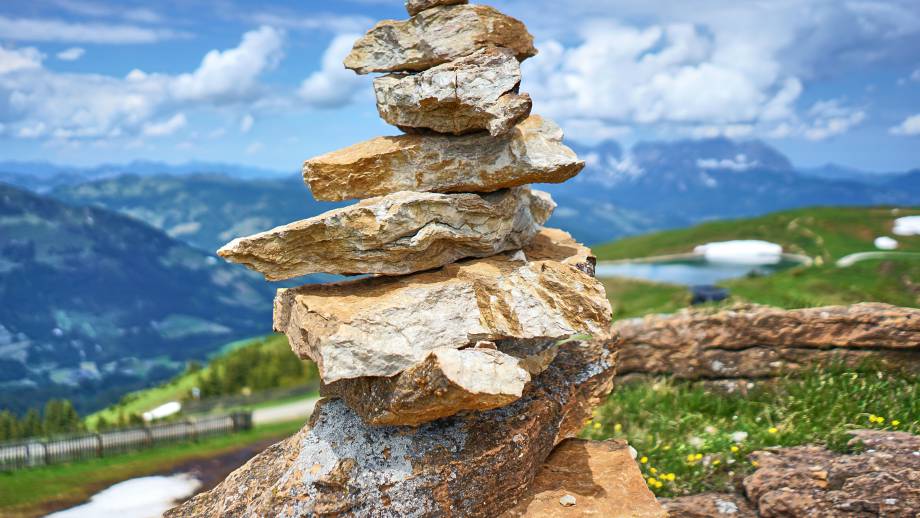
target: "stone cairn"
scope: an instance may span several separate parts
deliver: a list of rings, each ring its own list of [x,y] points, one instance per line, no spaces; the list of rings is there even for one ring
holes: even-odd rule
[[[498,516],[519,505],[554,446],[577,433],[595,405],[610,392],[616,362],[615,341],[608,338],[611,309],[602,284],[594,278],[595,257],[564,231],[542,227],[556,206],[548,194],[527,187],[530,182],[565,182],[585,166],[563,142],[559,126],[531,113],[531,98],[519,90],[521,61],[537,54],[525,25],[491,8],[458,0],[408,0],[409,20],[380,22],[355,44],[344,65],[360,74],[386,73],[373,81],[380,116],[406,133],[395,137],[380,137],[305,161],[303,175],[316,200],[361,200],[352,205],[230,242],[217,252],[224,258],[256,270],[272,281],[314,273],[370,274],[356,280],[279,290],[274,304],[274,330],[286,334],[295,353],[319,366],[322,399],[304,430],[260,454],[218,486],[171,511],[171,516]]]

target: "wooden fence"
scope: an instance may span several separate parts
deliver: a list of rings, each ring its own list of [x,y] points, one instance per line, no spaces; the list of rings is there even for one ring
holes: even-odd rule
[[[10,471],[89,458],[94,458],[157,446],[163,444],[197,440],[203,437],[233,433],[252,428],[252,414],[248,412],[238,412],[232,414],[191,419],[141,427],[45,439],[32,439],[0,443],[0,471]]]

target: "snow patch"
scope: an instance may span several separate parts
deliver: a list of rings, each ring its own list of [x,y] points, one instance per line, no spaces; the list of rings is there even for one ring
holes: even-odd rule
[[[151,421],[168,417],[181,411],[182,406],[180,402],[176,401],[172,401],[159,406],[149,411],[143,413],[142,416],[144,421]]]
[[[114,485],[96,494],[87,503],[62,511],[48,515],[49,518],[93,518],[105,516],[117,516],[121,518],[157,518],[180,501],[192,495],[201,485],[200,481],[187,473],[170,476],[153,476],[131,479]]]
[[[894,223],[893,233],[902,236],[907,236],[920,235],[920,216],[908,216],[896,219]]]
[[[874,241],[874,246],[881,250],[893,250],[898,247],[898,243],[896,240],[886,236],[879,236]]]
[[[740,264],[763,265],[779,263],[782,257],[782,247],[778,244],[757,240],[731,240],[733,241],[716,242],[699,245],[694,248],[694,253],[704,256],[708,262]]]

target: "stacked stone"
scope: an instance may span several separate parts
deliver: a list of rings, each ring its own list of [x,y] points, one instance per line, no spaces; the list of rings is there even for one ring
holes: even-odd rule
[[[360,200],[355,204],[228,243],[218,254],[278,281],[310,273],[371,274],[356,280],[279,290],[275,300],[274,329],[286,334],[296,354],[319,365],[323,396],[307,429],[255,459],[212,492],[196,498],[175,515],[406,516],[496,516],[516,504],[555,445],[576,433],[594,405],[611,390],[616,356],[607,335],[612,312],[603,287],[594,277],[594,256],[562,230],[542,228],[555,206],[548,194],[528,188],[530,182],[562,182],[576,175],[585,165],[562,141],[562,132],[555,124],[531,113],[531,97],[519,91],[521,61],[537,53],[523,23],[488,7],[457,0],[408,0],[409,20],[380,22],[355,44],[344,65],[360,74],[386,73],[373,81],[380,116],[406,133],[395,137],[381,137],[308,160],[302,173],[316,200]],[[581,334],[597,336],[599,340],[583,341]]]

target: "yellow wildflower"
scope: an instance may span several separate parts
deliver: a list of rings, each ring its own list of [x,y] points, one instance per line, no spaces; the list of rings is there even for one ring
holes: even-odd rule
[[[876,421],[878,424],[882,424],[885,422],[885,418],[881,416],[877,417]]]
[[[672,471],[665,476],[666,477],[668,481],[674,481],[676,478],[676,476]]]
[[[751,463],[752,466],[756,468],[757,466],[758,468],[759,464],[756,460],[752,460]]]
[[[699,461],[700,460],[703,458],[703,454],[699,453],[695,454],[695,460]]]
[[[776,434],[778,431],[779,430],[775,427],[771,427],[768,429],[768,433],[772,434]]]
[[[712,463],[712,465],[719,465],[721,461],[719,460],[721,459],[714,459]]]
[[[900,425],[900,421],[896,419],[891,421],[891,425],[894,427],[898,427]]]
[[[733,444],[730,448],[730,449],[732,453],[736,453],[739,451],[739,447],[734,445]]]
[[[657,469],[653,467],[650,467],[649,470],[652,474],[657,474]]]
[[[640,459],[640,463],[642,464],[646,464],[648,461],[648,457],[646,456],[642,456]]]
[[[602,426],[601,423],[597,422],[595,422],[593,426],[593,427],[595,430],[599,430],[601,427]]]
[[[620,433],[622,430],[622,426],[620,423],[616,423],[614,426],[614,432],[616,433]]]

